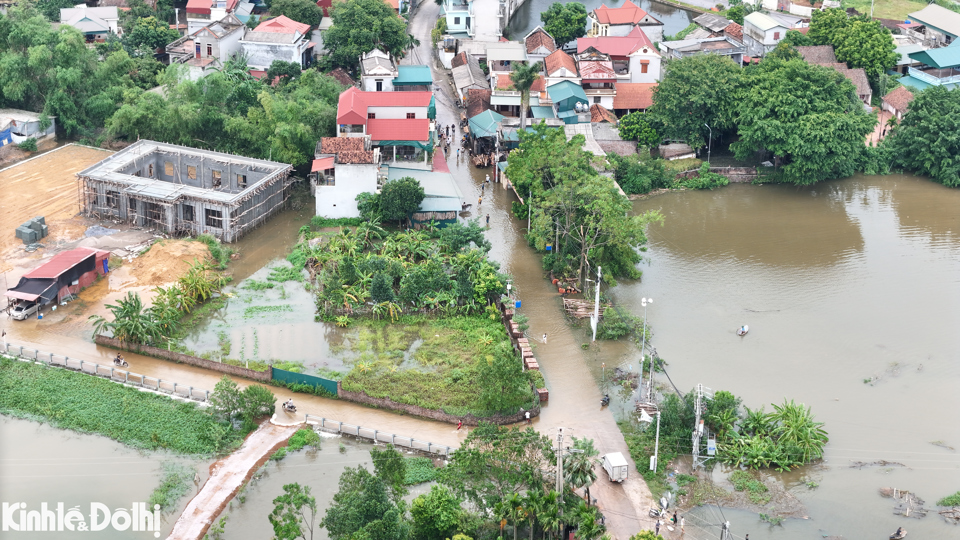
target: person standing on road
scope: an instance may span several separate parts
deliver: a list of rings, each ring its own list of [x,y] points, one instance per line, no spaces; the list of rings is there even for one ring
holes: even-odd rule
[[[486,225],[489,229],[490,221],[490,216],[488,213],[486,216]]]
[[[681,535],[683,535],[684,531],[685,520],[683,516],[681,516],[680,519],[680,523]],[[747,537],[748,539],[748,534]]]
[[[662,520],[658,519],[655,525],[655,534],[659,535],[659,531],[661,526],[661,521]]]

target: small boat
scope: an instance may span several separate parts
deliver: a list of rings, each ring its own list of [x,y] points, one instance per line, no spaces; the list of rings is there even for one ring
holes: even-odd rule
[[[901,540],[906,537],[907,533],[907,531],[899,527],[898,531],[893,534],[889,536],[890,540]]]
[[[737,335],[743,337],[741,336],[745,336],[748,333],[749,329],[748,325],[744,325],[737,330]]]

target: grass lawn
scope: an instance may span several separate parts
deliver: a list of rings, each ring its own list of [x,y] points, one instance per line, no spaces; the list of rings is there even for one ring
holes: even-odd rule
[[[0,357],[0,413],[23,418],[45,421],[56,427],[103,435],[130,446],[152,450],[165,449],[184,454],[210,454],[228,449],[240,442],[239,434],[220,424],[210,415],[193,403],[181,402],[168,397],[142,391],[90,375]]]
[[[350,391],[363,391],[372,397],[389,398],[397,402],[444,410],[450,414],[483,413],[477,409],[480,392],[478,384],[478,365],[494,355],[498,345],[509,344],[506,332],[499,318],[491,319],[487,316],[462,316],[439,319],[403,318],[396,323],[364,319],[354,319],[355,326],[347,339],[351,343],[343,349],[344,364],[352,367],[342,380],[343,389]]]
[[[905,20],[908,14],[921,10],[929,4],[925,1],[905,0],[875,0],[873,4],[873,17],[898,20]],[[859,12],[865,14],[870,15],[871,5],[871,0],[843,0],[842,3],[843,8],[854,8]]]

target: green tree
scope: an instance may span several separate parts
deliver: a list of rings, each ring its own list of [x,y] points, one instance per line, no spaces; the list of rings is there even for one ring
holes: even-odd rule
[[[960,138],[956,137],[960,130],[960,92],[950,91],[941,86],[935,86],[916,94],[899,126],[894,128],[892,136],[885,141],[892,148],[896,163],[917,173],[929,176],[938,182],[950,187],[960,187]]]
[[[617,128],[622,139],[627,140],[634,140],[638,142],[639,146],[647,148],[653,148],[658,146],[662,139],[659,130],[659,125],[657,125],[652,116],[640,111],[636,111],[626,115],[620,119]]]
[[[651,157],[648,152],[641,152],[640,154],[623,156],[611,153],[606,156],[614,171],[614,178],[626,194],[639,194],[646,193],[652,190],[670,187],[672,180],[671,175],[666,171],[664,160]]]
[[[847,63],[850,68],[863,68],[871,82],[875,86],[881,74],[895,65],[899,57],[890,30],[883,26],[880,21],[853,19],[848,25],[837,32],[834,37],[835,52],[838,60]]]
[[[124,36],[124,42],[128,44],[135,49],[143,49],[151,52],[156,49],[163,47],[176,40],[180,37],[179,33],[176,29],[171,29],[167,23],[159,21],[154,17],[146,17],[136,21],[131,31]]]
[[[91,316],[90,319],[94,326],[94,336],[109,330],[115,338],[123,342],[138,344],[151,344],[160,342],[164,336],[161,325],[150,308],[145,307],[138,293],[128,292],[124,298],[118,300],[116,304],[106,304],[105,306],[113,316],[113,321],[107,321],[104,317],[97,315]]]
[[[561,48],[568,43],[586,34],[587,13],[584,4],[577,2],[561,3],[555,2],[539,16],[544,24],[544,30],[554,38],[557,47]]]
[[[74,8],[77,3],[73,0],[37,0],[36,7],[49,21],[59,23],[61,20],[61,9],[70,8]]]
[[[866,134],[874,128],[876,117],[863,112],[862,105],[855,96],[853,84],[835,70],[809,64],[799,59],[785,61],[767,58],[761,65],[746,72],[746,89],[740,102],[739,141],[730,145],[739,159],[745,159],[755,151],[770,151],[783,165],[782,172],[785,180],[798,184],[810,184],[829,179],[849,176],[855,172],[856,161],[863,151]]]
[[[480,508],[493,508],[496,503],[506,499],[510,494],[531,490],[542,490],[547,483],[553,481],[545,476],[554,469],[555,457],[550,439],[529,428],[499,426],[482,422],[479,426],[471,431],[462,444],[453,454],[449,465],[439,471],[439,482],[450,488],[453,493]]]
[[[391,6],[381,0],[346,0],[334,5],[331,15],[334,24],[323,34],[324,45],[328,52],[323,61],[326,68],[342,67],[351,72],[356,72],[362,55],[378,48],[395,57],[402,57],[414,40],[407,33],[407,25],[403,18],[398,17]]]
[[[322,19],[323,15],[322,9],[313,1],[309,0],[271,0],[269,9],[271,14],[285,16],[295,21],[315,27],[319,25]]]
[[[417,211],[424,198],[424,191],[417,180],[411,177],[404,177],[397,180],[390,181],[384,184],[379,197],[383,220],[396,220],[400,222],[408,218],[410,214]]]
[[[785,35],[781,43],[785,43],[793,47],[802,46],[810,46],[815,44],[809,36],[796,30],[788,30]]]
[[[781,405],[773,405],[774,411],[771,415],[774,425],[773,432],[777,445],[794,454],[793,459],[800,463],[806,463],[822,457],[825,444],[829,441],[823,422],[816,422],[809,407],[785,399]]]
[[[836,45],[835,36],[840,30],[844,28],[850,23],[850,19],[843,8],[833,8],[823,10],[815,11],[812,16],[809,28],[807,35],[812,45]]]
[[[485,363],[481,361],[478,369],[481,404],[486,410],[509,414],[516,411],[529,400],[531,394],[528,383],[523,375],[521,361],[507,344],[500,344],[494,354],[487,356]]]
[[[413,500],[410,512],[413,522],[413,538],[420,540],[443,540],[451,537],[456,530],[464,512],[460,506],[461,502],[448,488],[442,485],[432,485],[430,492],[421,495]]]
[[[521,127],[526,125],[526,112],[529,105],[529,91],[531,87],[540,75],[541,68],[541,64],[537,62],[530,63],[526,62],[515,63],[510,78],[516,90],[521,92]]]
[[[239,416],[243,410],[243,397],[242,392],[236,382],[224,375],[218,383],[214,386],[214,391],[210,394],[210,398],[209,402],[213,411],[214,415],[223,420],[230,421]]]
[[[473,244],[479,249],[485,252],[490,250],[492,246],[490,242],[485,239],[484,230],[479,224],[479,219],[474,219],[464,224],[459,222],[451,224],[439,230],[439,241],[441,249],[449,253],[456,253]]]
[[[244,389],[242,396],[243,404],[242,415],[246,421],[252,422],[259,418],[273,414],[275,407],[276,399],[273,393],[269,389],[262,385],[250,385]]]
[[[648,530],[644,530],[637,533],[631,536],[629,540],[665,540],[662,536],[657,534],[652,531]]]
[[[399,540],[405,537],[407,532],[399,511],[390,500],[385,483],[362,467],[346,468],[341,475],[339,482],[339,491],[334,495],[333,502],[327,510],[320,525],[326,528],[332,540],[345,540],[357,538],[384,540]]]
[[[728,57],[706,53],[666,62],[666,74],[654,92],[653,105],[649,111],[657,125],[664,125],[664,138],[683,140],[695,149],[707,146],[707,138],[711,128],[715,137],[736,127],[738,105],[743,87],[744,70]]]
[[[300,76],[302,70],[299,62],[291,62],[280,60],[274,60],[269,67],[266,74],[266,78],[268,81],[272,81],[279,77],[281,82],[287,82]]]
[[[731,2],[731,8],[723,15],[728,19],[738,24],[743,25],[745,16],[756,10],[754,6],[748,3],[738,3],[735,5]]]
[[[269,517],[270,522],[274,531],[274,537],[279,540],[312,539],[315,527],[315,521],[317,513],[317,505],[309,486],[301,486],[297,483],[283,485],[284,493],[273,500],[274,508]]]
[[[590,501],[590,487],[597,479],[596,467],[599,463],[597,451],[594,447],[592,439],[573,437],[573,448],[579,452],[572,453],[564,464],[564,477],[566,483],[573,489],[585,489],[586,497]]]
[[[361,219],[368,221],[372,221],[376,220],[378,222],[382,221],[382,212],[380,206],[380,198],[379,194],[365,192],[357,195],[356,200]]]
[[[382,272],[378,272],[373,277],[370,290],[370,296],[372,301],[378,304],[385,302],[393,302],[396,300],[391,283],[392,279]]]
[[[402,508],[403,499],[408,493],[406,486],[406,462],[400,452],[396,450],[392,444],[388,444],[382,450],[375,446],[370,451],[375,470],[375,474],[386,486],[390,493],[393,502],[398,508]]]

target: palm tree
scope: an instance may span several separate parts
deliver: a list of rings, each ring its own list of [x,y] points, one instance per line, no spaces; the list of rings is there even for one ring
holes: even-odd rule
[[[525,128],[526,111],[528,107],[529,99],[529,91],[532,85],[540,75],[540,63],[536,62],[529,64],[525,62],[521,62],[514,65],[514,68],[511,74],[511,80],[515,88],[521,92],[521,108],[520,115],[521,121],[520,126],[521,130]]]
[[[782,405],[774,405],[775,410],[772,414],[775,424],[773,433],[777,440],[777,445],[783,448],[795,447],[795,451],[799,453],[798,462],[805,463],[822,457],[824,445],[829,441],[826,431],[822,429],[823,423],[814,421],[810,408],[792,401],[788,403],[785,399]]]
[[[542,500],[542,505],[538,514],[538,518],[543,527],[545,536],[547,531],[550,531],[551,538],[556,531],[558,531],[561,524],[561,517],[559,511],[559,497],[556,491],[551,490],[545,494]]]
[[[590,496],[589,487],[596,481],[597,475],[594,467],[599,464],[598,455],[598,451],[594,448],[593,439],[572,437],[573,448],[580,451],[572,456],[565,468],[565,480],[573,489],[584,488],[586,493],[587,500],[589,506]]]
[[[524,506],[524,499],[517,493],[513,493],[508,496],[505,502],[508,509],[508,514],[513,522],[513,539],[516,540],[517,536],[518,523],[526,518],[526,512]]]

